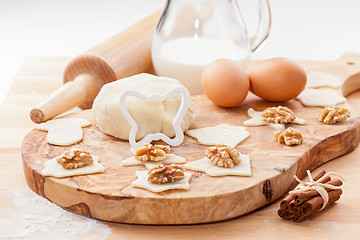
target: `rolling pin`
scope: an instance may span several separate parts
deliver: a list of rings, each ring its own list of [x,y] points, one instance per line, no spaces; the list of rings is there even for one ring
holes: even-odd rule
[[[40,123],[48,120],[66,111],[78,106],[82,109],[90,109],[94,100],[103,85],[118,79],[145,72],[148,73],[153,73],[153,68],[151,58],[151,44],[154,31],[162,11],[158,11],[107,40],[103,44],[98,45],[72,60],[65,68],[63,78],[64,85],[39,105],[30,111],[30,117],[34,123]]]

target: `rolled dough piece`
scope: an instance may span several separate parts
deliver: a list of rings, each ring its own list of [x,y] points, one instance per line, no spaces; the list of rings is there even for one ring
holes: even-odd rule
[[[125,140],[129,140],[129,135],[131,127],[123,115],[120,108],[119,98],[123,91],[128,90],[134,90],[148,97],[152,95],[161,95],[166,92],[175,87],[184,86],[177,80],[164,77],[159,77],[149,74],[143,73],[109,83],[103,86],[101,90],[95,99],[93,105],[93,114],[99,128],[102,132]],[[162,101],[157,101],[147,102],[134,96],[128,96],[126,99],[126,106],[130,114],[137,123],[139,128],[136,136],[136,140],[140,140],[149,133],[162,133],[170,137],[174,137],[175,133],[172,124],[172,122],[181,104],[181,94],[177,93]],[[193,108],[191,103],[188,111],[181,123],[181,127],[183,131],[188,129],[194,119]]]
[[[306,89],[296,98],[300,100],[303,105],[307,106],[311,106],[328,107],[337,105],[346,101],[346,98],[338,94],[338,93],[331,89]]]
[[[186,134],[192,137],[197,139],[200,144],[207,145],[213,145],[224,144],[229,146],[234,147],[244,140],[249,136],[249,132],[244,127],[238,126],[233,126],[226,124],[221,124],[211,127],[206,127],[197,129],[187,130]]]
[[[190,186],[189,182],[191,178],[191,173],[184,173],[185,175],[184,179],[177,181],[168,183],[160,184],[151,183],[147,181],[148,173],[148,171],[136,171],[136,173],[137,179],[132,182],[132,186],[135,187],[144,189],[153,192],[162,192],[167,190],[176,189],[189,190]]]
[[[241,163],[238,165],[236,165],[232,168],[226,168],[215,165],[207,158],[206,157],[201,159],[184,165],[184,168],[191,170],[203,172],[205,172],[207,175],[216,177],[219,176],[227,176],[231,175],[238,176],[251,176],[251,171],[250,158],[246,155],[240,155],[241,159]]]
[[[250,108],[249,108],[247,112],[249,117],[251,117],[251,119],[244,121],[244,125],[249,127],[266,125],[275,129],[276,130],[280,131],[285,130],[285,124],[281,124],[271,123],[264,121],[263,121],[261,117],[262,111],[255,111],[254,109]],[[300,118],[298,118],[296,117],[291,123],[299,124],[301,125],[305,124],[305,120]]]
[[[42,171],[42,175],[47,176],[51,176],[55,177],[60,178],[79,175],[85,175],[89,174],[100,173],[105,171],[105,169],[99,162],[99,157],[95,156],[92,155],[93,159],[93,164],[79,168],[71,169],[66,169],[60,165],[57,161],[57,159],[62,156],[60,155],[44,163],[44,168]]]
[[[178,156],[174,154],[167,154],[165,160],[153,162],[151,161],[145,161],[147,162],[137,160],[135,157],[131,157],[124,160],[121,163],[122,166],[133,166],[146,165],[144,166],[148,169],[151,169],[156,166],[160,164],[165,164],[163,165],[170,164],[180,164],[185,162],[186,161],[185,158]]]
[[[82,140],[83,136],[83,132],[82,127],[86,127],[92,124],[91,122],[85,119],[77,118],[64,118],[58,119],[50,120],[44,123],[39,124],[36,128],[43,131],[48,131],[47,138],[48,143],[55,145],[64,146],[71,145],[78,142]]]
[[[327,73],[312,71],[310,71],[307,76],[307,81],[306,88],[318,88],[322,87],[339,88],[342,86],[342,82],[338,78],[333,75]]]

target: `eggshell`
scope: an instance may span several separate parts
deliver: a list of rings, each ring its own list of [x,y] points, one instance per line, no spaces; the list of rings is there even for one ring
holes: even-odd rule
[[[226,59],[220,59],[211,63],[205,67],[201,77],[202,87],[204,92],[207,97],[215,104],[219,106],[226,107],[232,107],[237,105],[243,102],[248,94],[249,88],[249,80],[246,71],[242,68],[240,64],[234,61]]]
[[[305,87],[307,79],[306,73],[302,66],[298,63],[290,59],[284,58],[273,58],[261,62],[252,66],[248,70],[248,74],[250,82],[250,91],[256,95],[266,100],[271,101],[281,102],[290,100],[295,98],[302,92]]]

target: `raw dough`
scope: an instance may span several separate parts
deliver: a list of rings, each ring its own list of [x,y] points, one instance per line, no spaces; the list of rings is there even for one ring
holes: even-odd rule
[[[300,100],[303,105],[308,106],[313,106],[326,107],[333,106],[337,105],[346,101],[346,98],[345,98],[334,91],[335,90],[329,89],[306,89],[296,98]]]
[[[174,154],[166,154],[167,158],[165,160],[153,162],[151,161],[146,161],[146,162],[135,159],[135,157],[131,157],[126,159],[121,162],[122,166],[131,166],[146,165],[144,166],[148,169],[151,169],[156,166],[160,164],[165,164],[163,165],[170,164],[180,164],[185,162],[185,158],[178,156]]]
[[[281,131],[285,129],[285,124],[282,124],[270,123],[262,120],[261,117],[262,111],[255,111],[254,109],[250,108],[249,108],[247,114],[248,112],[248,116],[252,118],[251,119],[244,121],[244,125],[247,126],[259,126],[266,125],[275,129]],[[300,118],[295,118],[291,123],[299,124],[301,125],[305,124],[305,120]]]
[[[327,74],[327,73],[312,71],[310,71],[307,76],[307,81],[306,88],[318,88],[322,87],[339,88],[341,87],[342,83],[338,78],[333,75]]]
[[[160,95],[175,87],[183,86],[180,82],[174,79],[163,77],[159,77],[149,74],[144,73],[118,80],[107,84],[103,86],[100,92],[95,99],[93,105],[93,114],[99,128],[102,132],[125,140],[129,140],[129,135],[131,128],[121,111],[119,100],[121,93],[126,90],[134,90],[148,97],[152,95]],[[158,101],[147,102],[133,96],[126,97],[126,105],[130,114],[137,123],[139,128],[136,136],[136,140],[140,140],[149,133],[162,133],[170,137],[174,137],[175,133],[172,125],[172,121],[176,114],[181,104],[181,94],[178,93],[171,96],[162,102]],[[191,103],[189,109],[182,122],[181,127],[183,131],[189,128],[194,119],[193,108]]]
[[[236,165],[232,168],[225,168],[214,165],[208,158],[203,158],[201,159],[184,165],[185,168],[191,170],[205,172],[207,175],[212,176],[226,176],[230,175],[243,176],[251,176],[251,172],[250,159],[247,155],[242,155],[241,153],[241,163],[238,165]]]
[[[225,124],[220,124],[213,127],[206,127],[197,129],[187,130],[186,134],[192,137],[197,139],[200,144],[207,145],[213,145],[224,144],[229,146],[234,147],[244,140],[249,136],[249,132],[246,131],[245,127],[237,126],[233,126]]]
[[[150,183],[147,179],[148,175],[147,176],[148,171],[136,171],[136,173],[137,179],[132,182],[132,187],[142,188],[152,192],[162,192],[167,190],[176,189],[180,189],[187,190],[191,187],[190,186],[189,182],[191,178],[191,173],[184,173],[185,175],[184,179],[177,181],[169,183],[159,184]]]
[[[96,173],[100,173],[105,171],[105,168],[98,162],[99,158],[100,157],[94,156],[92,154],[93,160],[93,164],[91,165],[80,168],[70,169],[66,169],[61,166],[57,161],[57,159],[62,156],[60,155],[44,163],[44,168],[42,171],[42,175],[45,176],[51,176],[55,177],[60,178],[78,175],[84,175]]]
[[[43,131],[48,131],[47,138],[48,143],[55,145],[64,146],[71,145],[78,142],[82,140],[83,136],[83,132],[82,127],[86,127],[92,124],[91,122],[85,119],[77,118],[64,118],[58,119],[50,120],[44,123],[39,124],[36,128]]]

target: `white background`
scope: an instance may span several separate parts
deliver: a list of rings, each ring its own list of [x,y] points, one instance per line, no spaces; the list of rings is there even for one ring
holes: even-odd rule
[[[46,0],[0,0],[0,105],[25,56],[61,56],[74,57],[112,36],[157,10],[165,6],[166,0]],[[360,52],[360,0],[270,0],[273,20],[271,32],[268,40],[253,56],[254,60],[280,56],[292,58],[298,60],[334,60],[347,51]],[[248,0],[244,2],[254,2]]]

